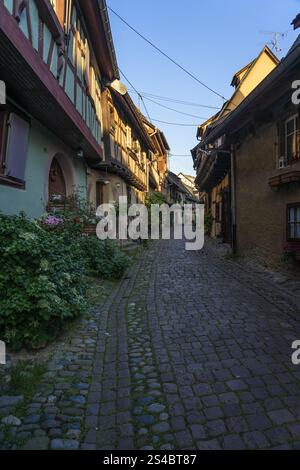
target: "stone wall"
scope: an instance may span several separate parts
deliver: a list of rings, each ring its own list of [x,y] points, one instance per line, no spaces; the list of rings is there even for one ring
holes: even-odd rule
[[[281,258],[286,240],[286,224],[287,204],[300,202],[300,184],[296,183],[280,186],[277,192],[269,187],[269,177],[292,170],[300,170],[300,162],[278,171],[278,142],[277,125],[273,123],[256,128],[255,134],[244,140],[236,155],[236,189],[237,211],[237,237],[238,251],[243,255],[255,255],[272,263],[276,263]]]

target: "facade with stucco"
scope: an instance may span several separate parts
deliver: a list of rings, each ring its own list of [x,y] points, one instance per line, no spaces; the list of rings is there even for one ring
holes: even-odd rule
[[[45,0],[21,2],[17,0],[0,0],[0,79],[6,83],[6,103],[0,106],[0,211],[7,214],[25,213],[30,217],[40,217],[49,206],[64,202],[75,193],[85,200],[88,195],[89,168],[104,160],[102,113],[102,94],[106,84],[119,78],[104,0],[99,1],[65,0],[55,1]]]

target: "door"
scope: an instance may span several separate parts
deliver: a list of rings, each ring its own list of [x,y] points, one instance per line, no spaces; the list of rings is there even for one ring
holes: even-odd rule
[[[65,201],[67,196],[66,191],[66,184],[63,172],[58,160],[54,158],[51,165],[49,175],[49,203],[61,203]]]

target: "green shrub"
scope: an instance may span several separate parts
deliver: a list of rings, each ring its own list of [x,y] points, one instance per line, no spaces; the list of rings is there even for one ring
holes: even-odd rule
[[[0,276],[0,336],[12,349],[19,349],[23,347],[40,348],[56,337],[69,322],[85,312],[88,307],[87,296],[87,274],[107,279],[117,279],[122,276],[129,263],[129,259],[123,254],[116,243],[112,241],[101,241],[96,237],[87,237],[81,234],[82,226],[78,226],[71,216],[55,215],[46,216],[40,221],[30,221],[24,216],[0,216],[0,261],[1,265]]]
[[[145,204],[148,209],[151,209],[151,205],[159,205],[166,204],[167,202],[166,196],[162,193],[158,192],[156,192],[152,194],[148,194],[146,197]]]
[[[92,274],[107,279],[120,279],[129,264],[129,258],[125,255],[122,252],[116,243],[111,240],[101,241],[95,236],[91,237],[82,237],[79,246],[81,256],[85,258],[88,271]]]
[[[36,222],[32,222],[23,217],[10,217],[0,215],[0,261],[1,265],[0,278],[0,337],[16,350],[24,346],[35,348],[42,346],[57,335],[62,329],[67,321],[75,318],[87,309],[86,294],[87,285],[85,279],[86,270],[85,261],[79,257],[73,245],[65,242],[63,235],[59,231],[54,234],[44,229]]]
[[[204,221],[205,227],[205,234],[209,236],[211,235],[211,233],[213,225],[214,217],[213,219],[212,211],[210,210],[208,210],[205,215],[205,223]]]

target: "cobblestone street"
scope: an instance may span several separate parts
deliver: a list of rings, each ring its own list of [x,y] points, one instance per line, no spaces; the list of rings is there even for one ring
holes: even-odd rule
[[[234,262],[217,256],[209,246],[201,252],[186,252],[183,241],[167,241],[152,244],[123,280],[101,310],[97,309],[83,322],[82,329],[73,340],[68,351],[56,353],[48,367],[48,371],[32,403],[27,406],[25,419],[11,428],[15,443],[22,442],[23,448],[82,449],[265,449],[274,448],[291,449],[300,448],[300,411],[299,390],[300,368],[291,364],[291,343],[300,337],[300,323],[296,297],[287,294],[264,276],[247,271]],[[17,402],[19,397],[0,397],[0,412],[12,405],[12,398]]]

